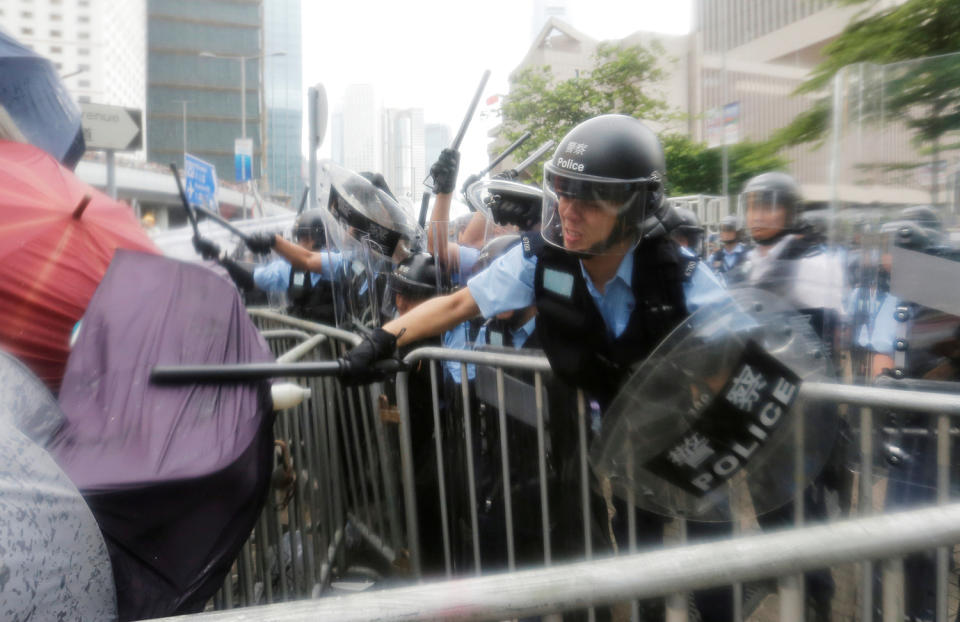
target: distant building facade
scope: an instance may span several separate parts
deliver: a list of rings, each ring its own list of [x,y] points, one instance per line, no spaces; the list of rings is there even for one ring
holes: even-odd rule
[[[221,179],[234,180],[234,141],[242,136],[241,111],[241,56],[252,57],[245,62],[246,135],[253,140],[253,178],[261,178],[263,122],[261,88],[262,65],[279,59],[263,59],[262,4],[261,0],[147,0],[147,83],[146,120],[148,159],[157,163],[181,162],[184,150],[214,164]],[[182,101],[187,102],[186,133],[182,111]],[[225,58],[202,57],[201,53],[214,54]],[[184,146],[184,132],[188,142]]]
[[[276,198],[286,197],[293,202],[299,201],[304,187],[302,174],[302,142],[303,108],[306,93],[302,85],[301,0],[264,0],[264,48],[266,55],[264,81],[264,97],[266,105],[266,164],[264,177],[266,189]],[[284,56],[270,57],[280,52]]]

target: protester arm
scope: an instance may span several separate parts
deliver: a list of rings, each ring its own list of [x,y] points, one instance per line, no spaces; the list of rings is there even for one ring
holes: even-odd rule
[[[287,260],[294,268],[320,274],[322,268],[322,253],[311,251],[285,239],[278,235],[275,242],[274,251],[279,255]]]
[[[440,334],[478,315],[480,310],[468,288],[464,288],[452,294],[431,299],[421,304],[402,316],[391,321],[384,326],[384,330],[398,336],[398,346],[402,346],[422,339]]]

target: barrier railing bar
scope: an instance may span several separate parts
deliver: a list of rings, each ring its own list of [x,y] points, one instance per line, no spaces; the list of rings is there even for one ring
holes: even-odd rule
[[[399,508],[396,493],[398,483],[395,477],[395,471],[391,454],[388,450],[385,430],[378,399],[382,391],[381,384],[370,385],[368,396],[370,400],[374,431],[378,454],[386,506],[381,511],[386,514],[386,519],[392,548],[396,550],[402,546],[400,530]],[[385,537],[387,532],[381,532]]]
[[[514,531],[513,532],[512,487],[510,472],[509,449],[505,402],[504,373],[502,368],[498,368],[496,373],[500,442],[501,463],[504,504],[505,525],[507,544],[508,567],[510,571],[516,570]]]
[[[591,507],[589,485],[589,473],[587,455],[586,399],[582,390],[578,389],[577,394],[578,426],[579,457],[580,463],[580,490],[584,540],[585,560],[591,560],[593,556],[591,534],[590,513]],[[591,607],[588,611],[588,622],[595,622],[597,612]]]
[[[292,348],[277,358],[277,363],[290,363],[298,361],[315,349],[321,343],[328,339],[323,335],[314,335],[302,343]]]
[[[273,339],[292,339],[305,340],[311,338],[311,333],[301,330],[285,328],[278,329],[260,330],[261,336],[268,340]]]
[[[489,352],[436,347],[424,347],[413,350],[404,357],[404,362],[410,364],[427,359],[456,362],[460,363],[488,365],[493,367],[527,369],[532,371],[551,372],[550,364],[545,357],[538,355],[526,355],[497,352]]]
[[[667,622],[687,622],[689,618],[689,594],[684,591],[678,591],[668,595],[666,599],[666,618]],[[683,518],[679,518],[675,521],[678,529],[677,540],[681,545],[686,544],[687,540],[687,521]]]
[[[340,433],[339,442],[335,444],[339,449],[341,463],[346,463],[346,491],[345,500],[348,511],[358,509],[361,503],[359,490],[357,486],[357,481],[354,475],[354,471],[351,447],[349,440],[349,426],[346,421],[350,416],[346,411],[344,394],[345,390],[342,386],[336,385],[336,392],[337,408],[332,417],[337,423]]]
[[[168,622],[188,622],[194,619],[209,622],[290,622],[332,618],[344,622],[374,619],[393,620],[418,620],[449,618],[480,620],[514,618],[630,600],[659,597],[673,592],[684,592],[784,575],[868,559],[888,558],[960,542],[960,503],[796,529],[601,560],[339,597],[249,608],[233,612],[227,611],[167,618]]]
[[[378,533],[386,534],[384,519],[386,505],[381,494],[380,468],[377,460],[377,454],[374,450],[376,443],[370,429],[370,410],[367,405],[370,391],[360,388],[357,393],[357,398],[360,405],[361,421],[360,431],[363,435],[366,448],[369,468],[368,476],[370,480],[371,488],[373,519],[372,524],[375,525]]]
[[[467,364],[462,361],[460,365],[464,423],[464,439],[466,454],[470,516],[471,520],[472,547],[473,551],[475,574],[481,575],[481,565],[476,488],[473,448],[472,417],[471,412]]]
[[[637,552],[636,502],[636,494],[633,486],[627,486],[627,500],[628,553],[633,554]],[[632,477],[634,470],[634,465],[633,461],[634,455],[632,440],[632,436],[628,433],[625,438],[626,446],[626,472]],[[635,600],[630,602],[631,618],[631,622],[639,622],[640,617],[639,610],[639,603]]]
[[[403,474],[403,485],[404,507],[406,519],[406,533],[412,574],[419,581],[422,577],[421,554],[419,539],[418,519],[416,503],[415,485],[410,425],[411,419],[409,400],[408,372],[404,371],[397,374],[396,381],[397,398],[400,420],[401,466]]]
[[[267,604],[274,602],[273,588],[268,555],[268,540],[269,536],[266,516],[270,509],[268,504],[258,519],[255,534],[258,571],[263,579],[263,592],[264,600]]]
[[[874,587],[873,578],[874,566],[872,560],[866,559],[860,563],[861,620],[873,620]],[[860,408],[860,449],[863,465],[872,465],[874,460],[873,423],[872,408],[864,406]],[[873,475],[872,468],[861,468],[858,506],[860,515],[867,516],[873,514]]]
[[[538,450],[538,464],[540,484],[541,513],[544,555],[544,562],[546,567],[551,566],[551,552],[549,506],[548,481],[547,474],[544,411],[544,392],[542,372],[536,371],[534,376],[536,408],[536,419]]]
[[[904,566],[902,557],[898,556],[885,559],[881,562],[883,617],[883,622],[901,622],[905,620],[904,585]]]
[[[431,391],[437,472],[441,518],[441,527],[445,569],[445,574],[448,579],[452,577],[451,546],[448,519],[449,521],[446,488],[442,432],[439,410],[439,400],[437,378],[437,362],[430,359],[429,364],[431,383]]]
[[[945,414],[940,414],[937,419],[938,426],[937,449],[937,502],[941,505],[948,505],[950,498],[950,466],[951,458],[950,417]],[[936,616],[937,622],[947,622],[948,612],[948,591],[949,561],[952,550],[947,547],[938,547],[936,558]]]
[[[314,333],[318,333],[337,340],[345,342],[351,345],[357,345],[363,340],[359,335],[337,328],[299,318],[295,318],[272,310],[268,308],[255,308],[247,308],[248,314],[255,318],[260,318],[274,321],[286,326],[293,326]]]
[[[358,417],[354,389],[347,388],[346,393],[349,416],[349,427],[353,443],[356,467],[357,482],[361,495],[363,514],[366,524],[372,524],[371,504],[370,504],[367,480],[371,472],[365,462],[357,423]]]
[[[367,542],[372,547],[386,560],[390,562],[396,559],[397,555],[396,551],[385,542],[361,520],[359,520],[357,516],[352,513],[348,513],[348,519],[350,523]]]
[[[944,393],[852,385],[834,383],[806,382],[801,387],[799,396],[807,400],[828,401],[853,405],[936,414],[960,415],[960,395],[953,393]]]

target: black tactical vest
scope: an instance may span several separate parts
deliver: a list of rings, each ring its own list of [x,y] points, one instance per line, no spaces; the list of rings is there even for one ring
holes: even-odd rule
[[[688,315],[682,283],[691,277],[698,260],[682,256],[676,244],[665,237],[644,241],[635,249],[632,287],[636,304],[624,332],[615,339],[608,336],[604,320],[590,294],[577,257],[544,243],[539,236],[524,241],[524,251],[538,256],[534,284],[539,340],[555,374],[563,381],[582,388],[606,406],[612,400],[633,364],[642,361]]]
[[[312,281],[311,272],[291,268],[287,294],[289,303],[288,312],[296,317],[305,319],[332,326],[336,325],[335,310],[333,299],[334,294],[331,282],[323,279],[318,279],[315,285]]]

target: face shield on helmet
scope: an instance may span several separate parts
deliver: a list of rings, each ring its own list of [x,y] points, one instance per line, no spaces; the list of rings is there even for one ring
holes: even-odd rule
[[[638,244],[647,215],[659,206],[652,204],[657,194],[651,190],[660,186],[659,178],[640,178],[627,180],[589,176],[560,169],[551,162],[545,166],[543,186],[543,202],[541,214],[541,233],[546,242],[573,253],[584,255],[598,255],[613,251],[627,250]]]
[[[335,278],[337,297],[337,326],[348,328],[359,326],[371,327],[380,325],[381,296],[394,263],[401,261],[423,245],[423,233],[410,214],[387,193],[362,176],[330,162],[322,163],[323,185],[318,195],[324,210],[327,238],[339,256]]]
[[[319,250],[326,246],[326,229],[323,216],[323,210],[319,209],[311,209],[301,214],[296,221],[292,233],[292,237],[295,242],[311,250]]]
[[[755,241],[760,242],[775,238],[782,234],[793,230],[797,205],[796,196],[776,190],[751,190],[741,193],[739,198],[740,208],[746,228],[750,235]]]

